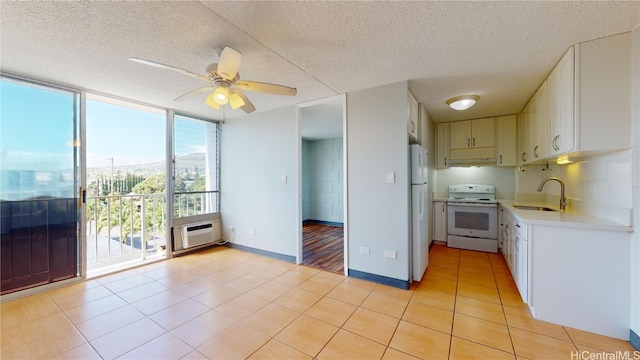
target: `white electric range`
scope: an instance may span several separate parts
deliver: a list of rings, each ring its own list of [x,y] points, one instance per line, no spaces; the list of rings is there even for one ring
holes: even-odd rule
[[[449,186],[449,197],[447,203],[448,214],[447,223],[447,245],[450,247],[473,250],[498,253],[497,209],[498,203],[495,197],[495,186],[484,184],[461,184]]]

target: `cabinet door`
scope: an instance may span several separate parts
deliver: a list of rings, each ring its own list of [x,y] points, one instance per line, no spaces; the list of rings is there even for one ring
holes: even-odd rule
[[[471,121],[471,147],[495,147],[495,118],[491,118],[477,119]]]
[[[528,302],[528,253],[527,242],[521,236],[517,236],[517,276],[516,283],[523,301],[526,303]]]
[[[518,140],[517,141],[517,161],[519,165],[525,164],[527,162],[529,153],[528,150],[529,143],[528,134],[529,118],[528,120],[529,105],[528,103],[520,114],[518,114],[517,123]]]
[[[574,49],[572,46],[554,69],[548,79],[549,93],[550,129],[550,155],[554,156],[567,153],[574,149]]]
[[[450,149],[463,149],[471,147],[471,121],[469,120],[467,121],[458,121],[450,123]]]
[[[450,138],[449,133],[449,123],[438,123],[436,126],[436,168],[438,169],[449,168],[449,142]]]
[[[532,105],[532,111],[530,128],[532,141],[530,149],[533,161],[545,159],[548,155],[549,123],[550,125],[548,106],[548,84],[546,79],[536,92],[534,96],[535,100]]]
[[[516,115],[511,115],[507,116],[502,116],[497,118],[497,160],[497,166],[516,166],[516,155],[517,151],[516,146],[516,121],[517,123]]]
[[[439,201],[434,203],[434,230],[433,239],[440,241],[446,241],[447,232],[446,215],[446,202]]]
[[[408,130],[410,139],[417,141],[419,141],[419,106],[417,101],[411,92],[409,92],[409,105],[408,126]]]

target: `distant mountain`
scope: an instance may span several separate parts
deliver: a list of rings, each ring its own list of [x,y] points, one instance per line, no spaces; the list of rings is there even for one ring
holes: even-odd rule
[[[154,162],[130,165],[122,165],[114,166],[114,173],[121,175],[124,175],[130,173],[141,175],[145,175],[164,172],[166,168],[166,160]],[[197,167],[200,171],[204,171],[205,165],[205,153],[191,153],[175,157],[176,158],[177,171],[187,169],[191,170]],[[94,174],[101,174],[106,175],[111,173],[111,166],[106,167],[87,168],[89,175]]]

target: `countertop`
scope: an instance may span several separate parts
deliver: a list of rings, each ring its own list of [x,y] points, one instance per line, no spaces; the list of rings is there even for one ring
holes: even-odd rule
[[[570,210],[570,209],[565,212],[555,211],[548,211],[526,210],[518,209],[513,206],[513,204],[531,206],[543,206],[558,210],[559,206],[555,206],[544,203],[535,203],[500,199],[499,203],[527,224],[538,225],[573,227],[583,229],[589,229],[615,231],[633,232],[633,226],[614,222],[586,214]]]

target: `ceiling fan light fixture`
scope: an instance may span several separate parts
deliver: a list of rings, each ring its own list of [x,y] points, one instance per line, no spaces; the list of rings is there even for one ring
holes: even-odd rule
[[[245,105],[245,102],[239,94],[234,91],[232,91],[230,96],[229,97],[229,102],[231,106],[232,109],[235,110]]]
[[[217,110],[220,109],[220,104],[217,102],[216,101],[214,96],[214,92],[213,92],[209,95],[208,95],[205,101],[205,104]]]
[[[217,104],[221,105],[225,105],[228,103],[229,99],[229,91],[228,87],[224,86],[218,86],[213,93],[213,99]]]
[[[468,109],[474,105],[479,98],[479,95],[465,95],[461,96],[458,96],[450,99],[445,102],[449,105],[452,109],[460,111]]]

